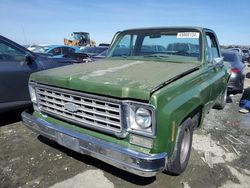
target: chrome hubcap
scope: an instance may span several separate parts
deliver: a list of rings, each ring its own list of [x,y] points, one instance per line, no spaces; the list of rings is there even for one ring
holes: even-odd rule
[[[188,155],[189,150],[190,146],[190,140],[191,142],[190,135],[190,131],[187,127],[184,132],[184,133],[181,145],[180,160],[181,164],[183,164],[185,162]]]

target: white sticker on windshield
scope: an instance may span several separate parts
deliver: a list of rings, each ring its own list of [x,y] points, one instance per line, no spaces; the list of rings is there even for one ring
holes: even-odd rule
[[[177,38],[199,38],[199,33],[197,32],[179,32],[181,33],[177,33]]]

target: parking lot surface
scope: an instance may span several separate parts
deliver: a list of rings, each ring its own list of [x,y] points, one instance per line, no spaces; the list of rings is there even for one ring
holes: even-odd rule
[[[188,167],[182,175],[178,176],[170,176],[164,173],[159,173],[156,177],[150,178],[143,178],[123,171],[91,157],[79,154],[62,147],[51,141],[43,137],[37,135],[25,127],[22,123],[20,117],[21,110],[1,114],[0,121],[0,188],[23,187],[52,187],[56,188],[67,187],[89,187],[93,188],[110,187],[127,187],[131,188],[136,187],[183,187],[187,188],[214,187],[249,187],[250,183],[250,113],[245,114],[239,113],[239,102],[242,96],[240,93],[231,97],[224,110],[219,111],[212,109],[207,115],[203,124],[203,128],[195,131],[193,142],[193,147]],[[245,82],[245,91],[249,96],[250,90],[250,68],[248,63],[246,72],[247,76]]]

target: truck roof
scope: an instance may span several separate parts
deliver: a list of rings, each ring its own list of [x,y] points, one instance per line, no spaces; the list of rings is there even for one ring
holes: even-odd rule
[[[79,33],[80,34],[89,34],[89,32],[72,32],[77,34]]]
[[[169,27],[151,27],[139,28],[127,29],[119,32],[125,32],[136,31],[151,30],[197,30],[201,32],[204,30],[208,30],[212,31],[211,29],[203,28],[204,27],[188,26],[173,26]]]

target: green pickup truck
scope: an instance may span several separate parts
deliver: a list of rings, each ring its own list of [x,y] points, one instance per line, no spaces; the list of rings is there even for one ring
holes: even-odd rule
[[[145,177],[155,176],[157,172],[165,171],[169,174],[178,175],[182,173],[187,166],[191,150],[193,130],[201,125],[205,115],[213,107],[221,109],[225,106],[227,94],[227,85],[230,74],[228,67],[223,61],[215,33],[210,29],[195,27],[163,27],[159,28],[146,28],[125,30],[117,33],[113,40],[106,59],[98,62],[67,66],[39,72],[31,75],[29,83],[29,89],[34,111],[26,111],[22,113],[23,123],[32,130],[66,147],[83,154],[87,154],[123,170]]]

